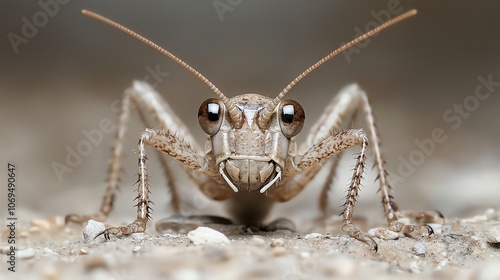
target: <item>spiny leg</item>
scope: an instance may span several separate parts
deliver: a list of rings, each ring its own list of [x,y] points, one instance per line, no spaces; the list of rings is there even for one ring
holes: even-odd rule
[[[365,134],[358,139],[361,141],[361,150],[356,160],[354,171],[348,190],[348,194],[346,196],[346,200],[342,214],[343,218],[342,227],[343,231],[347,233],[352,237],[365,243],[369,245],[371,250],[375,252],[378,250],[378,246],[376,242],[368,235],[359,230],[352,222],[354,210],[355,203],[358,197],[365,164],[366,160],[366,156],[368,144],[368,140]]]
[[[382,157],[382,153],[380,147],[380,141],[375,123],[375,121],[369,101],[366,93],[356,86],[352,88],[353,96],[359,100],[364,112],[366,122],[371,140],[372,149],[374,158],[374,162],[378,172],[377,180],[379,180],[380,192],[382,199],[382,204],[384,208],[384,212],[389,226],[389,229],[398,232],[402,232],[407,236],[411,236],[415,233],[419,233],[423,231],[428,235],[434,234],[431,227],[427,225],[406,225],[399,221],[397,215],[398,207],[392,194],[392,189],[389,183],[388,176],[385,166],[385,162]]]
[[[99,220],[105,220],[113,208],[113,204],[120,180],[121,167],[126,133],[128,128],[128,123],[130,116],[130,108],[137,107],[141,119],[145,122],[144,113],[144,109],[152,115],[157,123],[162,127],[168,127],[178,135],[187,141],[196,149],[200,149],[196,142],[189,132],[187,128],[163,99],[153,88],[146,83],[138,81],[134,81],[133,86],[125,91],[122,101],[120,114],[118,124],[118,128],[116,133],[112,151],[112,157],[108,169],[107,187],[101,203],[100,213],[91,215],[81,215],[71,214],[66,217],[66,222],[70,222],[83,223],[90,219]],[[172,205],[174,212],[178,211],[179,206],[179,201],[175,185],[173,184],[171,173],[164,159],[160,155],[160,159],[167,178],[167,182],[171,192],[172,198]]]
[[[323,140],[333,135],[338,131],[352,119],[359,106],[359,102],[353,99],[351,87],[356,85],[352,85],[344,88],[334,97],[323,113],[321,117],[314,125],[309,132],[306,140],[300,145],[298,153],[303,154],[309,149]],[[281,185],[287,185],[288,190],[286,196],[281,201],[287,201],[300,193],[321,169],[321,165],[317,165],[305,170],[299,172],[293,171],[294,176],[289,178],[284,178]],[[320,211],[325,212],[327,208],[327,196],[323,195],[329,192],[332,181],[334,177],[337,165],[343,153],[335,153],[336,157],[331,168],[328,176],[325,181],[319,200]],[[293,159],[297,154],[295,150],[291,150],[289,160]],[[288,162],[287,166],[293,166],[294,162]]]
[[[406,235],[425,230],[428,234],[432,234],[432,229],[426,225],[417,225],[419,226],[405,225],[398,221],[396,215],[397,207],[391,192],[385,168],[380,149],[380,144],[374,120],[368,100],[365,93],[356,85],[349,85],[343,89],[332,101],[320,119],[312,128],[306,142],[301,145],[300,152],[331,136],[332,131],[338,130],[341,125],[353,118],[356,112],[362,107],[369,132],[369,139],[372,146],[378,173],[378,178],[380,182],[380,191],[385,212],[388,222],[390,230],[401,231]],[[284,179],[281,185],[286,187],[278,194],[273,194],[276,200],[281,201],[286,201],[297,195],[316,174],[320,170],[319,166],[312,166],[307,170],[287,170],[293,173],[299,173],[294,176]],[[333,174],[329,174],[320,198],[320,209],[327,209],[326,205],[327,199],[325,195],[328,191]],[[332,173],[336,168],[335,163],[331,169]],[[350,231],[351,226],[344,227]],[[289,166],[293,166],[294,162],[290,162]]]
[[[329,172],[325,181],[319,197],[319,201],[318,205],[321,212],[323,216],[323,218],[327,218],[328,214],[328,207],[329,191],[333,183],[334,178],[337,167],[340,160],[340,155],[341,157],[342,153],[339,153],[339,157],[334,159],[329,171]]]
[[[357,111],[363,111],[368,134],[374,158],[374,162],[378,172],[379,188],[384,209],[385,216],[390,229],[398,232],[402,232],[406,235],[412,235],[413,232],[419,232],[424,231],[432,235],[432,229],[426,225],[405,225],[398,221],[397,213],[398,209],[397,205],[392,194],[392,189],[389,183],[388,176],[380,147],[380,141],[371,107],[365,92],[355,84],[344,87],[331,105],[332,109],[326,112],[327,119],[331,118],[334,120],[324,121],[320,121],[316,127],[316,131],[312,131],[311,136],[313,141],[324,135],[328,129],[336,129],[339,123],[342,123],[354,118]],[[415,215],[421,215],[417,212]]]
[[[170,168],[166,160],[158,150],[158,158],[165,174],[166,181],[169,192],[171,196],[170,203],[172,209],[174,214],[178,214],[180,211],[180,199],[178,194],[177,187],[174,181],[174,177]],[[149,125],[147,119],[144,114],[142,110],[139,109],[138,111],[140,118],[145,126],[146,127],[153,127]]]
[[[352,222],[352,218],[355,204],[359,191],[360,184],[364,169],[368,144],[368,139],[365,132],[361,129],[350,129],[330,136],[315,144],[302,155],[295,156],[285,170],[287,175],[290,176],[282,186],[271,190],[269,196],[276,200],[285,201],[296,195],[297,189],[302,187],[300,180],[304,178],[300,176],[309,170],[313,170],[326,161],[332,156],[342,152],[351,147],[360,146],[361,150],[359,155],[356,160],[354,171],[350,184],[343,213],[343,230],[351,236],[359,240],[368,244],[373,251],[377,251],[377,244],[372,238],[358,229]],[[297,175],[293,176],[295,171]]]
[[[150,213],[151,209],[149,205],[151,202],[149,199],[149,180],[147,166],[147,158],[145,152],[145,138],[144,133],[140,140],[138,145],[139,151],[139,157],[138,166],[139,170],[138,175],[138,182],[137,196],[135,200],[137,201],[137,217],[135,221],[125,227],[115,227],[109,228],[99,234],[98,236],[102,235],[109,240],[109,234],[128,234],[140,232],[144,232],[146,230],[146,226],[147,222],[150,217]]]
[[[212,170],[206,168],[207,164],[205,157],[198,155],[197,151],[188,143],[171,132],[166,130],[152,129],[146,129],[142,134],[138,145],[139,155],[138,190],[138,194],[136,199],[137,203],[137,217],[135,221],[124,227],[115,227],[109,228],[98,235],[104,235],[107,240],[110,234],[116,235],[121,234],[126,235],[145,231],[147,222],[151,215],[151,210],[149,196],[149,180],[147,166],[147,158],[145,148],[147,146],[153,147],[180,162],[186,169],[199,171],[208,176],[216,176],[216,174],[212,174]],[[225,199],[232,194],[231,190],[227,188],[212,189],[210,194],[217,199]]]
[[[101,203],[100,213],[88,215],[83,215],[71,214],[67,215],[65,219],[66,223],[70,222],[79,223],[83,223],[91,219],[101,221],[105,220],[112,210],[113,209],[113,205],[120,180],[121,166],[125,139],[130,113],[130,108],[133,102],[132,99],[131,90],[127,89],[122,99],[118,124],[118,128],[115,137],[114,143],[112,147],[112,156],[108,168],[107,187]]]

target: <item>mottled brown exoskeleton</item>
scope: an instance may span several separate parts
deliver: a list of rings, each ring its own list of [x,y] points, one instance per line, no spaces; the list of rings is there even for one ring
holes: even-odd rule
[[[100,214],[89,216],[68,215],[67,221],[83,222],[90,218],[105,219],[112,209],[112,203],[118,186],[124,138],[131,103],[139,104],[150,113],[164,130],[147,128],[141,135],[138,145],[139,160],[137,208],[137,219],[127,226],[107,228],[102,234],[109,240],[109,234],[129,234],[145,231],[150,214],[150,205],[146,146],[150,146],[180,162],[191,178],[205,195],[214,200],[228,202],[229,213],[237,223],[250,225],[262,222],[270,210],[273,203],[287,201],[299,194],[318,172],[323,164],[333,156],[358,145],[361,150],[356,159],[342,214],[343,220],[342,229],[351,236],[368,244],[373,251],[377,251],[377,243],[369,236],[358,229],[352,222],[353,212],[366,160],[369,144],[372,149],[380,187],[380,192],[389,229],[409,235],[423,230],[430,235],[433,229],[426,225],[406,225],[398,221],[396,204],[392,196],[371,108],[366,95],[357,85],[347,86],[334,98],[320,119],[312,128],[305,142],[297,148],[295,137],[302,129],[305,119],[304,110],[298,102],[284,99],[285,95],[296,83],[325,62],[350,47],[395,23],[415,14],[416,10],[411,10],[385,23],[334,51],[310,67],[291,82],[274,99],[256,94],[242,94],[229,99],[213,84],[196,70],[169,52],[134,32],[106,18],[88,11],[82,13],[110,25],[136,38],[165,55],[186,69],[211,88],[217,97],[209,99],[202,103],[198,112],[199,125],[209,137],[203,152],[187,128],[158,93],[145,83],[137,82],[125,93],[109,172],[108,187],[102,203]],[[364,115],[368,134],[362,129],[350,129],[341,131],[341,125],[359,109]],[[174,212],[179,212],[179,200],[175,185],[169,179],[169,186],[172,196],[172,205]],[[324,186],[320,200],[320,208],[326,212],[328,183]],[[170,175],[169,166],[163,163],[164,170]],[[336,170],[332,167],[330,178]]]

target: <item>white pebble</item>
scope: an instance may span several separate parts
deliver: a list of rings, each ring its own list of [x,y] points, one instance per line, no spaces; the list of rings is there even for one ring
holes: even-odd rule
[[[485,232],[486,238],[489,243],[500,243],[500,225],[493,227],[487,231]]]
[[[440,270],[444,268],[447,264],[449,260],[447,259],[443,259],[443,260],[439,262],[435,269],[438,270]]]
[[[256,236],[255,236],[249,241],[254,245],[261,246],[265,244],[265,240],[263,238]]]
[[[271,243],[271,247],[276,247],[285,245],[284,244],[284,240],[281,238],[276,238],[278,239],[274,239]]]
[[[322,237],[323,235],[319,233],[308,233],[310,234],[306,234],[304,237],[304,239],[308,240],[309,239],[317,239]]]
[[[427,251],[427,247],[422,242],[418,242],[420,243],[416,243],[413,247],[413,250],[416,255],[424,255]]]
[[[31,248],[30,248],[23,250],[19,250],[16,252],[16,256],[20,259],[29,259],[34,257],[35,255],[35,251]]]
[[[135,253],[136,252],[138,252],[143,248],[140,246],[136,246],[131,250]]]
[[[84,228],[83,233],[84,239],[88,242],[94,242],[92,241],[97,240],[101,241],[105,239],[103,235],[99,236],[96,240],[97,235],[105,230],[105,228],[104,224],[93,220],[89,220],[86,227]]]
[[[29,232],[32,233],[36,233],[40,231],[40,228],[37,226],[32,226],[29,228]]]
[[[192,243],[196,245],[205,244],[219,244],[230,243],[230,240],[222,233],[207,227],[199,227],[195,230],[188,232],[187,237]]]
[[[30,221],[31,225],[45,230],[49,230],[51,227],[51,225],[48,219],[34,219]]]
[[[387,240],[394,240],[398,238],[399,236],[400,235],[396,232],[392,231],[382,228],[373,228],[368,231],[369,236],[376,237],[380,239]]]

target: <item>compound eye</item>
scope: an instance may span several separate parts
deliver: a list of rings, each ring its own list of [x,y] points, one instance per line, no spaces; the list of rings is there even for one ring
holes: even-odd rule
[[[198,113],[198,121],[200,126],[205,133],[211,136],[215,135],[219,130],[221,126],[223,120],[224,110],[224,106],[221,100],[214,98],[210,98],[203,102],[200,107]]]
[[[305,120],[305,113],[301,105],[297,102],[293,100],[285,100],[280,103],[278,109],[279,117],[278,115],[279,122],[278,120],[282,133],[288,138],[296,136],[300,132],[303,127]]]

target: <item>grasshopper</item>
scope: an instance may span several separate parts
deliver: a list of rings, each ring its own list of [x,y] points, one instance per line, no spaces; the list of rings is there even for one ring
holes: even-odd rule
[[[380,142],[370,104],[366,93],[355,84],[345,87],[331,102],[320,119],[312,128],[305,142],[297,147],[295,138],[303,127],[305,119],[304,108],[296,101],[283,99],[293,86],[318,67],[343,51],[396,23],[416,14],[416,10],[411,10],[392,19],[335,50],[314,64],[294,79],[274,99],[258,94],[244,94],[229,98],[210,81],[195,69],[173,54],[133,31],[107,18],[83,9],[83,14],[103,22],[132,36],[168,57],[190,72],[209,87],[218,98],[210,98],[201,104],[198,111],[199,125],[207,135],[205,150],[199,146],[187,128],[175,114],[165,100],[146,83],[136,82],[125,92],[109,171],[108,183],[99,214],[82,216],[73,214],[67,216],[66,221],[83,222],[90,218],[103,220],[110,214],[118,186],[124,138],[131,104],[138,104],[149,111],[163,130],[146,128],[140,137],[138,145],[137,219],[125,227],[111,227],[100,233],[108,240],[110,235],[126,235],[145,231],[147,223],[151,216],[149,183],[146,147],[152,147],[178,161],[185,169],[204,195],[213,200],[227,202],[228,211],[237,223],[251,225],[262,222],[275,202],[285,202],[297,196],[315,176],[326,161],[350,148],[360,146],[360,151],[355,161],[354,171],[350,181],[342,214],[342,228],[348,235],[367,244],[375,253],[378,247],[375,240],[352,224],[353,214],[367,157],[368,146],[371,146],[378,177],[382,202],[389,229],[409,236],[420,231],[430,236],[434,231],[427,225],[408,225],[398,220],[398,208],[393,197],[380,147]],[[341,124],[350,119],[359,108],[364,114],[368,134],[362,129],[341,130]],[[327,195],[336,165],[334,163],[320,197],[320,209],[325,213],[327,208]],[[174,212],[179,212],[179,199],[176,186],[171,179],[167,178],[172,196],[171,204]],[[423,212],[414,215],[432,220],[441,216]],[[163,160],[162,164],[168,177],[171,172]]]

